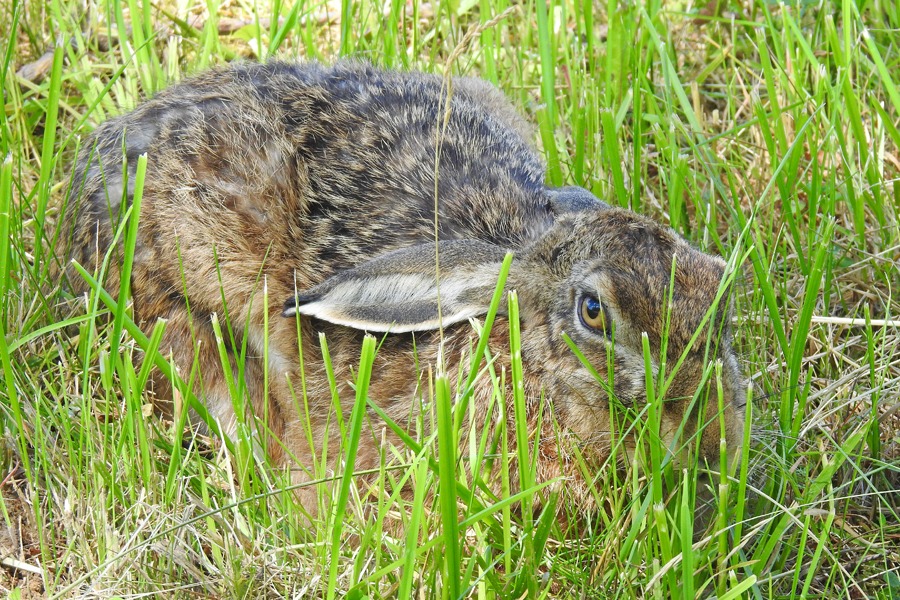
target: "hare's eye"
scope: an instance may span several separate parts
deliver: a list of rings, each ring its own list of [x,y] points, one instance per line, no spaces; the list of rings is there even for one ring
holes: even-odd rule
[[[611,322],[606,308],[599,299],[594,296],[585,294],[579,298],[579,315],[581,322],[585,327],[605,333],[606,335],[610,335],[611,331]]]

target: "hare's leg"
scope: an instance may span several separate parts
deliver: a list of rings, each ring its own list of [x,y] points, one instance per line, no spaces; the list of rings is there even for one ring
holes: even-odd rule
[[[241,433],[252,436],[255,448],[270,459],[272,464],[290,469],[292,484],[306,484],[318,478],[314,463],[321,447],[315,423],[311,426],[303,408],[305,403],[298,385],[297,390],[284,374],[271,367],[265,372],[260,349],[249,339],[241,361],[235,355],[242,353],[243,337],[247,332],[235,330],[234,349],[231,342],[225,345],[228,364],[224,364],[210,319],[196,314],[190,319],[185,309],[177,308],[157,317],[166,319],[166,331],[159,351],[175,366],[179,377],[186,383],[193,381],[190,391],[199,399],[224,434],[235,440]],[[295,491],[299,501],[310,514],[317,513],[317,494],[314,486],[302,486]],[[167,399],[172,397],[172,384],[160,371],[155,371],[152,380],[157,397]],[[223,332],[223,337],[230,337],[228,333]]]
[[[166,312],[149,315],[141,310],[141,317],[146,325],[158,319],[166,320],[165,333],[159,348],[160,353],[165,360],[174,366],[176,374],[186,385],[190,385],[189,392],[200,400],[208,412],[211,420],[218,423],[223,432],[229,435],[234,435],[237,422],[234,411],[237,398],[233,398],[232,390],[237,385],[230,385],[223,366],[213,329],[208,320],[196,316],[192,319],[183,308],[174,308]],[[159,370],[154,370],[151,376],[154,394],[164,403],[175,398],[172,381]],[[233,367],[233,357],[227,352],[232,381],[237,381],[237,373]],[[195,414],[193,420],[198,421]]]

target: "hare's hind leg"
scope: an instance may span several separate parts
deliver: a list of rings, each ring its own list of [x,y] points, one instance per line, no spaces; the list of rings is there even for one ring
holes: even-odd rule
[[[214,332],[208,317],[189,316],[183,307],[148,315],[146,310],[141,311],[141,318],[145,327],[158,319],[165,320],[165,331],[159,350],[162,358],[174,367],[174,373],[186,386],[188,394],[195,396],[203,405],[211,421],[217,423],[222,432],[232,436],[236,430],[235,403],[231,393],[233,388],[226,377]],[[188,402],[183,393],[175,391],[172,380],[159,370],[154,370],[151,375],[152,388],[161,409],[168,411],[179,408],[171,404],[177,393],[179,401]],[[190,420],[203,426],[207,425],[194,411]]]
[[[209,315],[189,317],[184,308],[174,308],[166,314],[153,316],[166,319],[166,330],[160,350],[165,359],[175,365],[178,377],[190,387],[189,391],[203,404],[211,421],[215,423],[223,434],[234,440],[248,435],[259,460],[269,460],[273,466],[291,469],[291,484],[300,485],[294,492],[300,504],[312,515],[317,513],[318,493],[315,486],[305,485],[316,480],[312,467],[317,452],[310,449],[302,412],[303,400],[284,375],[271,368],[265,372],[260,349],[249,339],[245,349],[243,342],[244,332],[234,331],[234,341],[223,340],[224,359]],[[152,376],[155,394],[166,405],[173,396],[172,383],[158,369]],[[192,422],[208,431],[209,426],[192,410]],[[223,338],[231,338],[223,322]]]

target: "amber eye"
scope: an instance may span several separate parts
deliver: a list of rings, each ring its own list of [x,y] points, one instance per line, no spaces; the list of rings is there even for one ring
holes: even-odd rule
[[[579,300],[579,315],[583,326],[605,333],[608,337],[611,333],[611,323],[608,313],[606,309],[599,299],[594,296],[585,294]]]

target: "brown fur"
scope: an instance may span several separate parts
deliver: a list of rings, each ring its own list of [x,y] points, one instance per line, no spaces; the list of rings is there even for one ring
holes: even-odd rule
[[[435,147],[443,110],[440,78],[382,71],[361,63],[343,62],[331,67],[313,64],[240,65],[206,73],[169,88],[130,113],[99,126],[76,168],[67,218],[72,228],[71,257],[92,268],[109,248],[122,194],[123,148],[132,182],[137,155],[147,152],[148,164],[132,283],[136,318],[147,328],[160,318],[168,320],[163,346],[186,377],[197,351],[206,405],[227,426],[235,420],[210,321],[214,312],[223,320],[226,309],[239,343],[249,344],[245,378],[256,415],[268,414],[268,426],[286,445],[269,448],[275,460],[304,469],[321,449],[332,405],[318,341],[320,330],[327,335],[346,418],[354,396],[350,383],[365,326],[353,326],[361,311],[383,312],[380,306],[334,307],[328,288],[344,281],[362,295],[383,288],[368,279],[395,273],[422,284],[427,296],[429,271],[433,272]],[[698,251],[668,229],[633,213],[609,208],[581,189],[574,200],[544,186],[544,166],[528,141],[532,131],[495,89],[479,80],[459,79],[454,82],[449,122],[442,138],[438,184],[440,240],[448,289],[477,279],[480,283],[460,292],[457,315],[450,299],[443,349],[450,382],[456,381],[473,336],[465,309],[484,313],[504,250],[516,252],[507,287],[518,291],[522,317],[525,386],[531,430],[542,430],[538,480],[565,475],[570,496],[587,505],[590,495],[572,457],[573,443],[595,468],[610,454],[609,397],[561,340],[567,332],[602,374],[606,372],[608,339],[580,323],[576,305],[583,292],[600,297],[616,325],[614,393],[626,407],[645,403],[642,331],[647,333],[657,369],[673,255],[677,264],[666,360],[669,370],[684,351],[719,289],[725,263]],[[717,464],[720,436],[714,392],[705,410],[686,415],[707,362],[717,353],[724,365],[726,441],[732,454],[741,444],[743,379],[731,348],[727,306],[722,307],[713,328],[704,328],[673,381],[664,406],[662,432],[667,441],[685,418],[687,440],[701,423],[712,422],[698,438],[701,457]],[[376,359],[369,396],[399,423],[412,423],[421,392],[414,368],[436,365],[440,334],[413,318],[430,306],[431,298],[404,304],[395,321],[408,317],[414,333],[387,334]],[[287,381],[300,393],[296,320],[278,315],[284,301],[301,313],[319,300],[348,319],[338,326],[311,309],[300,318],[310,421],[315,447],[311,449]],[[372,415],[356,461],[360,470],[378,465],[382,427]],[[262,395],[263,281],[269,298],[269,395]],[[498,367],[509,364],[507,322],[500,318],[490,337]],[[490,383],[482,380],[473,397],[478,422],[496,427],[496,413],[489,419]],[[333,425],[329,442],[332,456],[339,440]],[[536,422],[541,397],[545,404],[543,422]],[[157,392],[167,395],[166,383],[157,377]],[[117,274],[112,272],[107,286],[115,290]],[[382,262],[366,262],[397,249]]]

